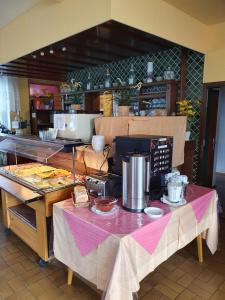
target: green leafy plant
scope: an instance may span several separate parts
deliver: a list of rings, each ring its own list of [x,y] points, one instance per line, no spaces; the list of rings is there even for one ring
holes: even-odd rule
[[[73,104],[82,104],[82,100],[81,99],[77,94],[75,94],[71,96],[71,100]]]
[[[118,101],[118,105],[121,106],[129,106],[130,104],[131,93],[130,90],[122,90],[119,92]]]

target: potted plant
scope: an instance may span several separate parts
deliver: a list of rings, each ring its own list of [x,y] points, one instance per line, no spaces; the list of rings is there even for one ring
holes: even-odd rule
[[[81,110],[81,104],[82,102],[80,98],[77,94],[75,94],[72,96],[72,100],[71,109],[76,110]]]
[[[119,94],[118,103],[118,115],[121,116],[128,116],[129,114],[130,97],[130,90],[121,90]]]
[[[195,116],[197,107],[200,105],[200,101],[198,100],[181,100],[177,101],[177,115],[182,116],[186,116],[187,118],[187,123],[185,136],[185,140],[189,140],[190,138],[191,132],[192,118]]]

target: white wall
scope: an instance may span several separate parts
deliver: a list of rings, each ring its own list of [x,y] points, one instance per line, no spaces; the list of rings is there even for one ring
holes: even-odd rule
[[[216,146],[215,152],[216,166],[216,172],[223,173],[225,173],[225,87],[224,87],[220,89],[219,98],[218,112],[217,127]]]

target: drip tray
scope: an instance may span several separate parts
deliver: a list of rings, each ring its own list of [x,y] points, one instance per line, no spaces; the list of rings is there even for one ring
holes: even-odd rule
[[[22,221],[31,227],[35,230],[36,230],[36,217],[35,210],[24,204],[18,204],[20,205],[13,206],[8,208],[8,210],[16,216]]]

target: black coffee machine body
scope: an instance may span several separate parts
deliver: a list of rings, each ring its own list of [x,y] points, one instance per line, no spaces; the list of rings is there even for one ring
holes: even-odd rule
[[[146,192],[150,194],[150,199],[159,199],[163,194],[166,187],[165,180],[165,174],[170,173],[172,169],[173,138],[168,136],[139,135],[131,135],[129,136],[116,136],[114,140],[115,144],[115,153],[113,159],[113,164],[111,167],[112,172],[119,175],[122,175],[122,157],[124,154],[132,152],[137,153],[144,153],[150,156],[149,163],[150,161],[149,175],[148,173],[149,181],[149,185],[146,185]]]

